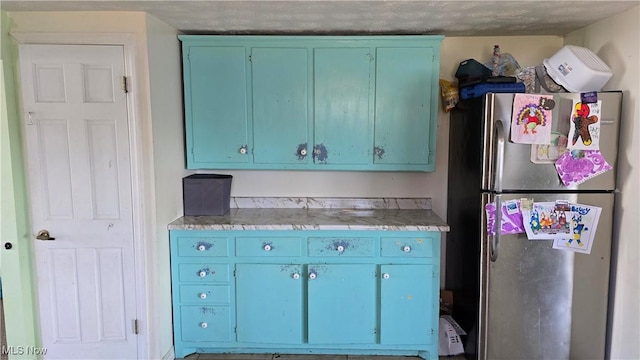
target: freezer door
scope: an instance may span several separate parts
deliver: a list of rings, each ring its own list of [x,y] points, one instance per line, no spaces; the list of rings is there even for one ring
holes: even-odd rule
[[[567,200],[573,203],[597,206],[603,208],[590,255],[552,248],[552,240],[528,240],[526,234],[502,235],[498,241],[484,234],[481,249],[481,286],[478,335],[478,359],[572,359],[605,358],[606,323],[614,194],[577,194],[565,195],[523,194],[493,195],[487,194],[483,196],[488,201],[517,199],[530,198],[539,201]]]
[[[485,98],[484,116],[483,166],[482,186],[483,190],[502,191],[495,187],[501,184],[503,191],[556,190],[615,190],[616,183],[615,170],[617,161],[619,124],[622,96],[621,92],[598,93],[598,99],[603,101],[600,123],[600,151],[613,169],[578,185],[564,186],[553,163],[537,164],[531,161],[532,145],[514,143],[510,141],[510,133],[514,94],[487,94]],[[574,99],[579,99],[580,94],[570,93],[553,94],[556,105],[552,113],[552,131],[567,135],[569,131]],[[498,172],[502,166],[502,177]],[[500,143],[505,144],[501,149]]]

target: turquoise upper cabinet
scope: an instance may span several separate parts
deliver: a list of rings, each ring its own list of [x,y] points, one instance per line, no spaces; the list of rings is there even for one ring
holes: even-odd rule
[[[435,167],[435,146],[437,123],[439,60],[441,36],[217,36],[179,35],[183,48],[187,167],[194,169],[275,169],[397,171],[433,171]]]
[[[309,135],[309,105],[308,52],[307,48],[260,47],[251,49],[252,80],[253,92],[254,160],[256,164],[271,164],[275,165],[292,164],[306,164],[309,158],[306,154]]]
[[[366,165],[370,163],[372,151],[370,137],[371,126],[369,109],[370,95],[370,70],[372,59],[369,48],[315,48],[314,55],[314,146],[313,158],[316,164]]]
[[[210,168],[227,164],[249,163],[248,140],[248,128],[249,124],[247,94],[247,73],[245,63],[246,56],[244,47],[222,46],[192,46],[184,49],[184,75],[189,81],[185,82],[184,93],[189,101],[185,102],[186,123],[187,163],[189,168]]]
[[[415,167],[433,171],[434,163],[437,107],[430,102],[436,93],[432,81],[437,77],[438,69],[434,64],[434,48],[413,48],[382,47],[376,49],[376,59],[375,131],[374,164],[387,164],[406,165],[408,169]]]

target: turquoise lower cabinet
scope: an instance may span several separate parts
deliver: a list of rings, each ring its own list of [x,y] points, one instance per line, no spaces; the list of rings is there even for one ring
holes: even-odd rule
[[[433,278],[433,265],[380,265],[381,276],[380,285],[380,343],[385,344],[419,344],[433,339],[434,331],[430,324],[430,320],[438,314],[438,310],[433,309],[432,305],[433,297],[438,295],[438,288],[432,285],[439,282]]]
[[[269,344],[301,344],[303,340],[303,286],[302,269],[300,265],[277,264],[236,264],[236,279],[237,341],[244,343]]]
[[[262,353],[420,356],[425,359],[437,360],[439,293],[440,232],[405,231],[253,230],[170,230],[172,290],[175,351],[179,359],[193,353]]]
[[[375,264],[314,264],[309,266],[308,279],[308,340],[310,344],[374,344],[377,338],[376,289],[376,273]]]

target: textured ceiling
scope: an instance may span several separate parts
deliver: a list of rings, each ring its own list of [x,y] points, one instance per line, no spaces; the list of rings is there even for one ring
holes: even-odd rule
[[[185,1],[101,1],[97,0],[65,1],[0,0],[0,9],[8,11],[145,11],[172,26],[187,33],[223,33],[374,34],[442,34],[446,36],[502,36],[525,35],[562,35],[640,5],[640,0],[614,1],[585,0],[579,1],[456,1],[452,0],[430,1],[330,1],[308,0],[284,1]]]

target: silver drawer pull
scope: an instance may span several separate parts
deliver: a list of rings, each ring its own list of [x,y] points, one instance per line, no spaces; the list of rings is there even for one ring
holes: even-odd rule
[[[402,248],[403,251],[407,253],[411,252],[411,250],[412,250],[410,246],[406,245]]]

